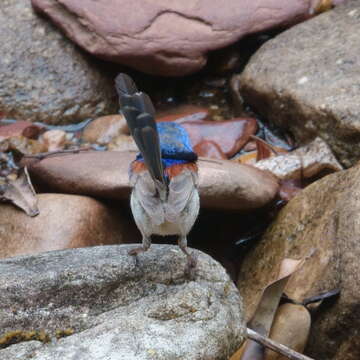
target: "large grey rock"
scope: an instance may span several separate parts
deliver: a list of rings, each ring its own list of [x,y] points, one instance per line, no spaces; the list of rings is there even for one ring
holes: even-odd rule
[[[35,256],[12,258],[0,261],[0,327],[3,335],[15,329],[22,330],[43,329],[52,337],[57,330],[69,328],[74,329],[74,334],[49,344],[34,342],[16,344],[0,351],[0,358],[8,360],[19,359],[18,354],[22,355],[21,359],[44,360],[72,360],[167,359],[227,359],[242,343],[244,328],[241,299],[236,288],[222,267],[208,256],[197,251],[198,265],[195,282],[184,279],[185,256],[176,246],[155,245],[147,252],[140,255],[138,263],[127,252],[131,246],[121,245],[50,252]]]
[[[74,122],[89,118],[95,118],[102,114],[113,113],[117,107],[114,95],[112,80],[100,70],[97,64],[70,42],[51,24],[45,19],[34,13],[30,0],[17,1],[13,0],[2,0],[0,6],[0,113],[5,116],[22,120],[41,121],[54,124]]]
[[[253,314],[264,287],[277,276],[281,261],[285,258],[308,258],[302,268],[293,275],[287,285],[285,292],[290,298],[300,302],[309,297],[338,288],[342,291],[337,301],[319,311],[313,319],[312,328],[306,353],[315,359],[330,360],[354,360],[360,358],[360,344],[359,340],[360,318],[360,248],[360,224],[359,220],[360,204],[360,165],[348,170],[329,175],[310,185],[295,197],[282,209],[274,222],[268,229],[260,242],[247,255],[241,269],[238,281],[239,288],[243,296],[248,319]]]
[[[230,44],[247,34],[290,23],[308,18],[321,0],[258,0],[246,1],[228,0],[224,3],[215,1],[201,0],[172,1],[164,0],[150,1],[130,0],[32,0],[34,7],[51,18],[76,43],[94,55],[130,66],[149,73],[166,76],[173,75],[184,75],[198,70],[206,64],[207,54],[210,50],[218,49]],[[344,0],[333,0],[335,4]]]
[[[290,130],[301,144],[319,136],[327,142],[344,165],[349,166],[357,161],[360,157],[359,141],[360,137],[360,70],[360,3],[356,0],[350,0],[334,9],[284,32],[262,46],[252,58],[241,76],[241,92],[246,101],[262,114],[272,121]]]

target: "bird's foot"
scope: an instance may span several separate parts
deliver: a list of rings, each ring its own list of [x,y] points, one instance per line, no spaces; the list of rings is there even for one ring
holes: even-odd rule
[[[145,248],[141,246],[136,248],[135,248],[128,251],[128,254],[132,256],[136,256],[141,253],[147,251],[147,248]]]
[[[187,258],[187,263],[185,269],[185,277],[189,279],[190,280],[195,280],[196,275],[197,257],[194,252],[192,253],[187,252],[186,254]]]

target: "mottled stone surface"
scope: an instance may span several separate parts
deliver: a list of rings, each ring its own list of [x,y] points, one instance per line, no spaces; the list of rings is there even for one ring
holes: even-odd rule
[[[39,342],[15,344],[0,351],[0,358],[8,360],[23,359],[42,360],[82,360],[157,359],[176,360],[180,359],[199,360],[208,359],[225,360],[239,347],[243,339],[244,329],[241,298],[236,288],[222,267],[207,255],[197,251],[198,259],[197,273],[194,282],[184,278],[185,256],[178,247],[166,245],[153,245],[149,251],[140,255],[138,263],[126,253],[132,246],[122,245],[50,252],[35,256],[13,258],[0,261],[0,326],[2,335],[14,329],[28,330],[42,328],[51,338],[57,330],[72,328],[75,334],[42,346]]]
[[[40,214],[35,217],[30,217],[23,211],[10,204],[0,203],[0,258],[26,254],[34,254],[46,251],[109,244],[116,244],[133,241],[136,230],[135,225],[128,211],[117,208],[112,208],[92,198],[84,196],[60,194],[37,194]]]
[[[229,0],[223,3],[200,0],[175,1],[161,0],[153,1],[131,0],[117,0],[113,1],[103,0],[32,0],[34,7],[51,18],[76,43],[91,53],[102,58],[121,63],[148,73],[169,76],[180,76],[197,71],[205,65],[209,51],[221,48],[234,42],[245,35],[308,18],[320,1],[316,0],[251,0],[243,1]],[[343,0],[334,0],[335,4]]]
[[[41,191],[50,191],[87,195],[101,198],[116,199],[128,199],[131,189],[128,178],[129,165],[135,158],[137,152],[119,151],[109,151],[105,152],[90,152],[47,158],[39,162],[35,162],[28,166],[34,185]],[[198,161],[199,171],[199,189],[202,207],[213,209],[248,210],[259,208],[267,204],[274,199],[279,188],[278,181],[271,173],[263,171],[254,167],[227,160],[216,160],[211,159]]]
[[[0,6],[0,112],[3,116],[22,120],[41,121],[53,124],[76,122],[88,118],[94,118],[98,116],[116,111],[117,103],[113,89],[112,79],[103,73],[92,59],[69,41],[47,20],[34,13],[30,0],[2,0]]]
[[[354,360],[360,357],[359,331],[360,325],[360,264],[358,260],[360,256],[360,224],[359,220],[360,204],[360,165],[348,170],[329,175],[307,187],[283,208],[277,218],[264,235],[260,243],[249,252],[241,268],[238,285],[243,296],[247,313],[247,317],[251,317],[263,289],[268,283],[276,278],[282,258],[292,258],[297,259],[309,257],[301,269],[292,276],[285,290],[289,297],[298,301],[340,287],[340,296],[332,305],[323,308],[314,319],[306,353],[315,359],[334,360]]]
[[[282,180],[293,179],[310,178],[324,174],[328,174],[343,169],[326,143],[319,137],[318,137],[305,146],[300,147],[290,153],[282,154],[259,161],[253,164],[254,166],[260,169],[269,171]]]
[[[360,147],[358,146],[360,137],[360,70],[360,8],[358,0],[350,0],[332,10],[282,33],[262,46],[252,58],[241,76],[241,92],[245,100],[265,117],[291,131],[301,144],[319,136],[327,142],[340,161],[346,166],[353,164],[360,158]]]

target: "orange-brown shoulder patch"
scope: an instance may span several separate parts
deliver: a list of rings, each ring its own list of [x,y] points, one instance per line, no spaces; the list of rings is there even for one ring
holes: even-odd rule
[[[139,173],[144,171],[148,169],[147,168],[144,162],[135,160],[131,164],[131,171],[135,173]]]
[[[198,169],[197,164],[193,162],[188,162],[190,163],[180,164],[176,164],[166,168],[165,171],[165,173],[169,178],[170,179],[178,175],[185,169],[187,169],[196,173],[197,173]]]

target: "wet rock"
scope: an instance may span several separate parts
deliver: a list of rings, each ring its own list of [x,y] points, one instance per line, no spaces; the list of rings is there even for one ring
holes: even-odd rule
[[[92,118],[115,111],[117,106],[112,80],[99,70],[97,64],[72,44],[49,22],[35,14],[31,6],[30,0],[19,1],[13,0],[3,0],[0,5],[0,112],[3,116],[22,120],[39,121],[51,124],[66,123],[80,121],[86,118]]]
[[[122,134],[129,135],[129,130],[126,121],[123,115],[119,114],[120,115],[109,115],[101,117],[96,119],[90,123],[85,127],[81,137],[84,142],[92,143],[96,143],[101,145],[105,145],[111,142],[113,139]]]
[[[260,169],[269,171],[282,180],[293,179],[310,178],[327,174],[337,171],[342,170],[342,166],[337,160],[326,143],[319,137],[307,145],[299,148],[291,152],[292,153],[283,154],[256,162],[254,166]]]
[[[269,1],[259,0],[245,3],[241,6],[235,1],[231,1],[225,6],[220,6],[215,2],[202,1],[174,2],[159,1],[155,2],[131,1],[122,0],[115,3],[104,0],[98,1],[83,0],[79,1],[69,0],[32,0],[34,7],[51,18],[74,41],[89,52],[104,59],[120,63],[151,74],[167,76],[179,76],[192,73],[199,70],[206,64],[208,52],[232,44],[245,35],[308,18],[319,1],[285,0],[273,0]]]
[[[160,122],[167,121],[172,121],[180,123],[187,121],[198,121],[207,119],[209,116],[209,110],[203,107],[192,105],[183,105],[168,110],[159,112],[157,115],[156,121]]]
[[[265,117],[291,131],[300,143],[304,143],[319,136],[328,143],[339,160],[346,166],[353,164],[360,158],[360,150],[358,146],[360,135],[358,121],[360,114],[359,92],[360,71],[360,56],[358,39],[360,35],[360,9],[356,0],[351,0],[336,8],[280,34],[262,46],[252,58],[241,76],[241,93],[246,102],[250,104]]]
[[[55,130],[50,130],[45,132],[42,136],[42,141],[46,147],[48,152],[55,151],[63,149],[66,142],[66,132],[62,130],[58,130],[54,129]]]
[[[28,164],[32,181],[37,188],[42,190],[87,195],[101,198],[116,199],[128,199],[131,190],[128,178],[129,163],[135,158],[136,152],[126,152],[108,151],[106,152],[91,152],[47,158],[41,161]],[[278,183],[274,176],[269,173],[250,166],[239,164],[225,160],[209,160],[199,160],[199,187],[201,199],[201,205],[206,208],[220,209],[247,210],[262,207],[271,201],[275,196],[278,190]]]
[[[360,266],[358,260],[360,253],[360,225],[358,218],[360,207],[360,167],[356,166],[350,170],[334,173],[310,185],[288,203],[280,212],[276,220],[267,231],[258,245],[249,252],[241,268],[238,285],[244,299],[248,317],[250,317],[265,285],[276,276],[281,261],[284,257],[298,259],[311,256],[303,266],[290,280],[285,292],[292,300],[301,301],[308,297],[337,288],[341,291],[339,299],[331,305],[319,310],[313,324],[306,353],[313,358],[318,359],[350,360],[358,358],[360,353],[360,343],[356,340],[360,323],[359,313],[360,303]]]
[[[182,126],[186,129],[190,137],[192,145],[195,147],[204,140],[208,141],[212,141],[217,144],[223,153],[229,158],[237,153],[247,142],[250,138],[250,136],[255,134],[257,127],[256,119],[252,118],[239,118],[241,119],[236,119],[218,122],[212,121],[201,121],[181,122]]]
[[[119,244],[131,240],[131,218],[119,209],[115,210],[108,207],[96,200],[88,197],[82,196],[59,194],[38,194],[38,201],[39,215],[32,218],[11,204],[0,203],[0,258],[2,258],[24,254],[34,254],[45,251],[61,249],[82,247],[106,244]]]
[[[31,356],[32,360],[72,359],[85,360],[150,359],[227,359],[241,345],[245,331],[241,298],[237,290],[223,268],[206,254],[196,251],[198,258],[196,279],[190,282],[184,277],[185,257],[178,247],[166,245],[153,245],[149,251],[140,255],[138,264],[128,253],[131,246],[121,245],[51,252],[44,254],[0,260],[0,324],[2,335],[16,329],[25,330],[42,328],[51,338],[59,330],[71,328],[74,334],[42,346],[39,342],[14,344],[0,351],[0,359],[17,360],[17,349],[26,358]]]
[[[40,133],[42,129],[38,126],[28,121],[17,121],[12,124],[1,126],[0,127],[0,141],[8,138],[14,136],[23,136],[29,138],[36,139]]]

